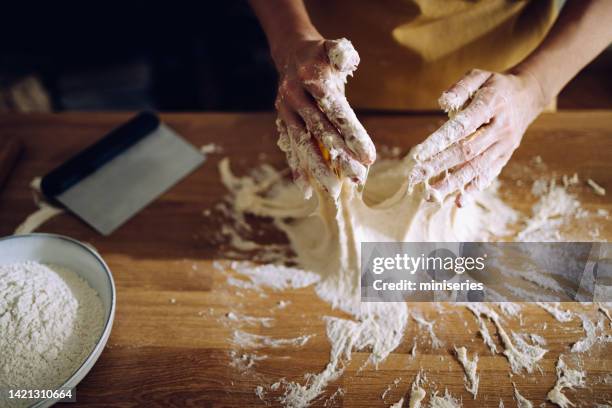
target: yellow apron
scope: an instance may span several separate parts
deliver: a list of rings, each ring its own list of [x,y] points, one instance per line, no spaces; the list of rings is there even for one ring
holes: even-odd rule
[[[325,0],[308,0],[306,5],[314,23],[324,37],[332,39],[346,37],[352,41],[361,57],[361,62],[354,78],[350,79],[347,88],[348,99],[355,108],[381,110],[438,110],[437,99],[441,92],[459,79],[472,68],[500,71],[506,70],[521,61],[539,44],[554,22],[564,0]]]

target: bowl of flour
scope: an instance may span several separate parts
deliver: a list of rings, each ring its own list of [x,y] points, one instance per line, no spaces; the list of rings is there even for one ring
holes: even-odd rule
[[[49,407],[59,400],[62,394],[52,391],[64,391],[64,396],[81,381],[94,365],[106,345],[114,319],[116,292],[111,272],[98,253],[82,243],[67,237],[50,234],[29,234],[0,238],[0,407]],[[73,390],[72,399],[77,394]]]

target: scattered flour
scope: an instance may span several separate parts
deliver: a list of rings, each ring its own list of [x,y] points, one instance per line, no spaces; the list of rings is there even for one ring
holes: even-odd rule
[[[233,312],[229,312],[225,315],[227,319],[237,323],[252,326],[272,327],[274,323],[274,319],[267,317],[257,317],[249,316]]]
[[[490,350],[492,354],[497,354],[498,350],[497,351],[497,346],[493,340],[491,336],[485,321],[479,313],[476,316],[478,322],[479,328],[479,332],[485,343]]]
[[[415,341],[411,349],[410,354],[410,356],[413,360],[416,357],[417,347],[416,341]]]
[[[363,350],[367,348],[371,350],[368,361],[375,366],[387,357],[389,353],[395,349],[401,341],[406,323],[406,316],[394,316],[394,319],[384,319],[374,311],[363,315],[361,322],[333,317],[326,317],[327,335],[331,343],[330,361],[322,372],[315,374],[306,374],[307,380],[305,384],[284,381],[285,395],[279,400],[282,404],[292,407],[305,407],[320,394],[328,384],[341,376],[345,366],[351,359],[352,350]]]
[[[397,377],[393,382],[393,383],[388,386],[383,393],[382,392],[381,399],[384,401],[386,397],[386,396],[392,389],[397,387],[401,380],[401,377]]]
[[[239,353],[233,349],[230,353],[231,362],[230,364],[241,372],[248,370],[254,366],[256,362],[267,359],[269,357],[266,355],[258,355],[254,353]],[[259,391],[258,395],[261,393]]]
[[[426,396],[426,392],[421,386],[422,379],[421,378],[421,372],[419,371],[416,376],[412,384],[411,389],[410,395],[409,408],[420,408],[423,400]]]
[[[472,360],[469,359],[467,355],[467,349],[464,347],[454,347],[455,353],[459,361],[462,365],[465,373],[465,383],[466,390],[472,394],[475,400],[478,392],[479,378],[477,371],[478,355],[474,353],[474,356]]]
[[[603,332],[604,330],[603,320],[599,320],[596,326],[586,315],[581,315],[582,324],[585,334],[584,338],[574,343],[571,348],[572,352],[582,353],[588,351],[597,343],[612,343],[612,335],[597,334]]]
[[[436,335],[433,328],[434,322],[425,320],[423,317],[418,314],[413,312],[411,317],[416,321],[420,328],[425,328],[429,334],[431,339],[431,344],[433,348],[439,348],[444,346],[444,344]]]
[[[567,408],[574,405],[563,393],[563,389],[567,388],[572,389],[585,387],[585,372],[568,368],[562,358],[562,356],[559,356],[556,367],[557,381],[553,388],[547,393],[547,400],[557,405],[562,408]]]
[[[518,341],[522,341],[524,342],[528,340],[535,344],[542,346],[546,345],[547,343],[545,338],[537,334],[533,333],[513,333],[513,338],[515,338],[517,342]],[[516,338],[520,338],[522,340],[519,340]]]
[[[259,397],[260,400],[264,401],[265,399],[266,391],[265,391],[263,386],[257,386],[255,390],[255,394]]]
[[[54,389],[64,383],[78,368],[92,351],[101,334],[104,321],[102,303],[96,292],[75,273],[64,268],[30,261],[16,264],[0,265],[0,368],[0,389]],[[11,404],[15,401],[8,401],[0,399],[0,405]]]
[[[514,392],[514,396],[516,400],[517,404],[517,408],[533,408],[533,406],[532,402],[523,397],[518,390],[515,383],[513,383]],[[504,404],[500,404],[501,407]]]
[[[238,284],[235,280],[231,282],[237,286],[241,285],[248,288],[257,288],[263,286],[271,288],[275,290],[283,290],[291,288],[303,288],[317,283],[320,279],[319,275],[296,268],[279,265],[268,264],[258,265],[254,265],[249,262],[239,262],[235,261],[231,263],[231,268],[240,274],[248,278],[249,281],[240,280],[245,283]]]
[[[504,313],[509,316],[519,316],[522,308],[522,305],[518,303],[510,302],[497,302],[497,304],[503,313]]]
[[[537,305],[548,312],[550,314],[559,322],[567,322],[571,321],[573,317],[573,313],[568,310],[561,310],[559,306],[561,304],[558,302],[536,302]]]
[[[606,195],[606,191],[603,187],[598,184],[593,180],[589,178],[588,180],[587,178],[587,183],[593,190],[593,192],[597,195],[601,196],[605,196]]]
[[[337,399],[338,398],[344,395],[345,392],[344,389],[339,387],[325,402],[324,405],[326,407],[331,407]]]
[[[548,241],[559,241],[561,237],[559,232],[560,226],[567,222],[568,218],[574,215],[580,208],[580,203],[574,195],[569,193],[566,187],[557,184],[554,178],[548,181],[544,179],[535,181],[532,190],[532,194],[539,198],[538,202],[532,207],[532,213],[531,217],[527,219],[524,228],[517,234],[517,241],[545,242]]]
[[[477,303],[467,304],[468,309],[479,319],[484,316],[490,319],[496,327],[500,338],[504,347],[503,353],[509,361],[512,372],[516,374],[520,373],[524,368],[529,374],[537,367],[537,363],[546,354],[547,350],[537,345],[528,344],[519,337],[514,336],[514,344],[501,324],[501,318],[496,312],[484,304]],[[490,334],[486,336],[490,339]],[[481,326],[484,326],[484,321]]]
[[[430,399],[430,408],[460,408],[462,405],[461,401],[453,396],[449,392],[447,388],[444,395],[440,396],[434,393]]]
[[[276,308],[280,310],[285,309],[287,307],[291,304],[291,301],[288,301],[282,300],[278,302]]]
[[[286,346],[291,346],[300,347],[305,345],[314,335],[305,335],[294,338],[283,338],[277,339],[267,336],[249,333],[239,330],[235,330],[233,333],[233,343],[242,348],[248,348],[253,349],[269,347],[272,348],[276,348]]]

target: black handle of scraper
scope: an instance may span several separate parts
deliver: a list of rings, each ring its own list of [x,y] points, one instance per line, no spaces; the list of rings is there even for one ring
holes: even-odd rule
[[[113,130],[103,138],[79,153],[43,177],[41,184],[42,193],[50,200],[55,201],[55,198],[97,170],[145,137],[160,126],[160,119],[152,112],[142,112],[123,125]]]

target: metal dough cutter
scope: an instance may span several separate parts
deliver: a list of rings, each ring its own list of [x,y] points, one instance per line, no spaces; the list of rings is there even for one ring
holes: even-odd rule
[[[202,164],[205,158],[198,150],[161,122],[154,113],[145,112],[138,115],[48,174],[42,180],[41,189],[46,198],[52,202],[61,204],[103,235],[109,235],[138,212]]]

